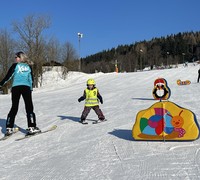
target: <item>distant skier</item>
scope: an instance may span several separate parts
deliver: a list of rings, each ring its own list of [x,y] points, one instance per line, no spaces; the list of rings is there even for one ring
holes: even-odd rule
[[[7,83],[10,79],[13,79],[12,83],[11,96],[12,102],[12,106],[9,113],[7,117],[6,126],[6,131],[5,136],[8,136],[12,134],[15,120],[15,117],[17,113],[21,94],[24,100],[27,117],[28,127],[28,134],[32,134],[42,131],[37,127],[36,126],[36,117],[34,111],[33,113],[32,92],[32,81],[33,83],[32,70],[29,63],[31,63],[27,56],[22,52],[21,51],[17,53],[16,52],[15,57],[16,63],[13,63],[13,64],[8,71],[6,76],[5,77],[0,83],[0,87]]]
[[[93,109],[98,116],[98,118],[100,121],[104,121],[105,119],[105,118],[100,108],[99,107],[99,100],[103,105],[103,99],[99,92],[99,90],[95,87],[95,83],[94,79],[88,79],[87,82],[87,87],[84,91],[83,96],[82,96],[77,100],[80,102],[84,100],[85,100],[85,106],[81,116],[81,123],[86,123],[85,121],[91,109]]]
[[[200,67],[198,71],[198,76],[197,83],[199,83],[200,77]]]

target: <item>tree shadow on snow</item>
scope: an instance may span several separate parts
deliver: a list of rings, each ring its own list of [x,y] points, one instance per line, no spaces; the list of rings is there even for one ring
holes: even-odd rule
[[[1,131],[4,135],[6,132],[6,119],[0,119],[0,125]],[[24,133],[24,135],[27,131],[24,129],[16,125],[14,125],[14,127],[18,127],[20,132]]]
[[[130,141],[134,141],[133,137],[132,136],[132,130],[120,129],[115,129],[111,132],[109,132],[109,134],[113,135],[121,139],[127,140]]]
[[[156,99],[150,98],[131,98],[134,100],[154,100]]]

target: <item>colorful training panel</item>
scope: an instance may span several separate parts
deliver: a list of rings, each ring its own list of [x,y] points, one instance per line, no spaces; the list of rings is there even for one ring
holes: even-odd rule
[[[165,100],[169,99],[169,98],[171,94],[170,88],[168,87],[167,82],[164,78],[159,78],[155,80],[154,83],[154,88],[152,92],[154,99],[161,100]]]
[[[141,111],[137,114],[135,123],[132,130],[132,135],[135,140],[149,140],[182,141],[191,141],[199,138],[199,126],[197,122],[195,114],[189,110],[181,107],[169,101],[161,101],[163,102],[158,102],[153,105],[149,108]]]

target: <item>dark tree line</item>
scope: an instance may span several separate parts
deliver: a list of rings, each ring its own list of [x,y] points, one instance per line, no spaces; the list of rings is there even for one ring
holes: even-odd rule
[[[120,45],[116,48],[108,49],[110,50],[105,50],[96,54],[81,59],[82,63],[82,72],[92,73],[96,71],[109,72],[114,72],[115,68],[116,61],[120,72],[126,71],[127,72],[131,72],[144,69],[146,67],[168,67],[175,65],[179,63],[192,62],[200,59],[200,32],[183,32],[185,33],[180,33],[173,35],[169,35],[166,37],[154,38],[149,41],[143,41],[128,45]]]

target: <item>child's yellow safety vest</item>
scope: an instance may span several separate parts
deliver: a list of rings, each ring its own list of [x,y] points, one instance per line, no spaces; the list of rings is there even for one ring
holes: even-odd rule
[[[91,90],[87,89],[85,89],[86,97],[85,101],[85,105],[86,107],[90,107],[99,105],[97,96],[98,92],[98,90],[99,89],[95,88]]]

